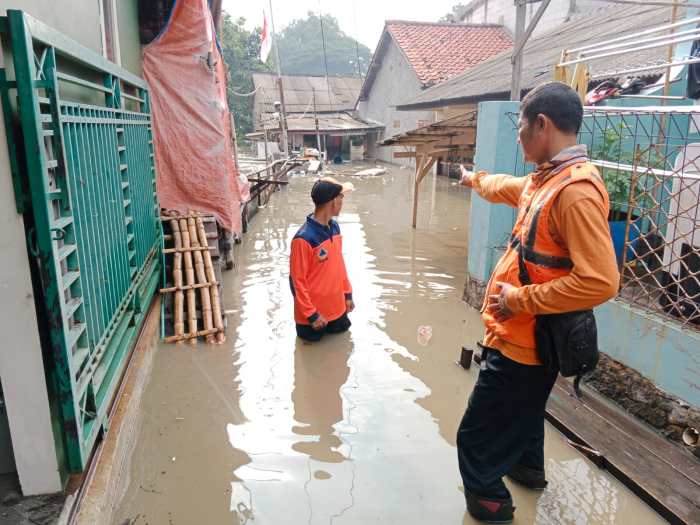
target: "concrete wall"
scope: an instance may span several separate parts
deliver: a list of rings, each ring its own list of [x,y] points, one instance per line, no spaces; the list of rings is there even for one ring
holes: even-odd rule
[[[382,64],[375,78],[369,93],[367,100],[360,102],[358,110],[360,118],[378,122],[385,126],[383,138],[389,137],[416,128],[421,120],[426,123],[434,122],[434,111],[396,111],[396,105],[407,100],[420,93],[422,87],[412,67],[392,38],[382,59]],[[393,159],[393,151],[405,151],[405,148],[379,147],[377,151],[377,158],[384,161],[411,166],[415,166],[415,161],[411,159]]]
[[[3,335],[3,342],[0,346],[0,374],[14,451],[16,468],[19,474],[22,491],[26,495],[57,492],[62,488],[52,426],[52,422],[39,335],[22,217],[16,213],[14,194],[10,173],[7,143],[3,127],[0,131],[0,251],[3,255],[3,263],[0,267],[0,309],[7,314],[0,316],[0,331]],[[3,449],[7,449],[7,444],[3,444]]]
[[[0,15],[5,16],[7,9],[21,9],[37,19],[58,30],[79,43],[99,53],[103,53],[102,31],[100,23],[100,0],[2,0],[0,7]],[[138,0],[115,0],[116,6],[122,67],[137,75],[141,75],[141,54],[138,27]]]
[[[571,15],[584,14],[593,9],[604,7],[607,3],[591,0],[551,0],[550,4],[533,34],[536,35],[552,29],[566,21]],[[496,23],[505,25],[514,35],[515,31],[516,8],[512,0],[485,0],[483,4],[467,15],[463,22],[476,23]],[[527,7],[526,27],[539,7],[539,3],[530,3]]]
[[[139,37],[138,14],[138,0],[117,0],[117,15],[120,47],[121,63],[123,68],[136,75],[141,76],[142,74],[141,47]]]
[[[102,41],[98,0],[87,1],[83,0],[2,0],[0,8],[0,15],[4,16],[7,9],[20,9],[48,25],[61,31],[68,36],[83,45],[101,53],[102,49]]]
[[[648,314],[619,300],[613,300],[596,309],[600,349],[616,360],[637,371],[663,390],[696,406],[700,406],[700,365],[695,354],[700,345],[700,331],[684,329],[658,315]],[[470,216],[468,275],[465,297],[471,304],[478,303],[478,297],[503,250],[515,218],[515,210],[503,205],[492,205],[473,194]],[[519,102],[483,102],[479,106],[475,168],[492,172],[524,174],[523,165],[516,146],[516,132],[509,114],[517,112]]]

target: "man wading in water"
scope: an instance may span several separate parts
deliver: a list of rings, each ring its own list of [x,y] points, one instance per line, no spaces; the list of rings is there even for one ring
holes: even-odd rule
[[[290,262],[290,284],[294,300],[294,307],[297,335],[302,339],[309,341],[319,341],[325,333],[339,333],[347,331],[352,326],[347,314],[353,311],[355,306],[352,297],[352,291],[342,254],[342,239],[339,226],[333,218],[339,215],[342,208],[344,195],[353,189],[351,184],[342,185],[330,177],[316,180],[310,195],[315,205],[315,212],[308,216],[306,222],[297,232],[292,242]]]
[[[582,123],[583,109],[578,95],[564,84],[552,82],[536,87],[522,100],[518,133],[525,160],[536,165],[536,171],[525,177],[468,172],[462,168],[462,184],[471,188],[489,202],[505,204],[519,210],[508,249],[495,268],[487,286],[482,318],[486,327],[480,373],[457,434],[459,468],[464,484],[468,512],[476,519],[494,523],[512,522],[514,509],[511,496],[502,479],[504,475],[533,490],[543,490],[547,485],[544,468],[544,407],[557,376],[557,368],[543,366],[536,350],[535,316],[587,310],[615,296],[618,289],[619,275],[607,221],[609,202],[607,191],[595,167],[589,163],[586,145],[577,145],[577,134]]]

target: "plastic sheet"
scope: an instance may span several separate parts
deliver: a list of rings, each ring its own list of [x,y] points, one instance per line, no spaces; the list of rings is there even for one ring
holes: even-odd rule
[[[216,41],[213,20],[206,0],[176,0],[168,24],[159,37],[144,48],[143,71],[151,91],[154,145],[157,170],[157,190],[162,208],[184,213],[190,210],[212,213],[223,227],[237,234],[241,232],[241,207],[244,194],[248,193],[237,173],[232,135],[233,123],[226,100],[226,69]]]

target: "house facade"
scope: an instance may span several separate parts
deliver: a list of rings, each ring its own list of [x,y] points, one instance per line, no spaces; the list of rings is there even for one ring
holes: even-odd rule
[[[411,158],[395,158],[394,152],[404,151],[402,147],[388,147],[376,148],[376,141],[434,122],[436,117],[433,110],[397,111],[396,106],[406,100],[418,95],[424,90],[460,74],[477,64],[512,47],[512,38],[503,26],[492,24],[484,25],[387,21],[359,96],[357,106],[358,114],[361,119],[382,127],[376,134],[376,140],[371,140],[368,146],[368,156],[379,160],[407,165],[415,163]]]
[[[462,12],[461,21],[465,23],[483,24],[492,23],[501,24],[514,34],[515,33],[516,11],[513,0],[473,0],[467,4]],[[551,0],[548,8],[532,34],[537,35],[543,33],[577,16],[588,14],[592,11],[614,4],[596,0]],[[529,2],[527,6],[526,19],[526,26],[531,21],[539,6],[539,2]]]
[[[318,148],[324,152],[329,163],[351,160],[361,160],[367,157],[367,148],[376,141],[378,125],[359,118],[354,108],[362,83],[361,77],[327,77],[284,75],[282,79],[286,113],[286,120],[289,144],[292,150],[299,150],[303,147]],[[253,103],[254,119],[256,132],[248,135],[257,142],[258,156],[270,155],[278,151],[281,135],[278,108],[274,105],[280,99],[277,75],[256,72],[253,76],[255,91]],[[265,149],[266,133],[268,145]]]

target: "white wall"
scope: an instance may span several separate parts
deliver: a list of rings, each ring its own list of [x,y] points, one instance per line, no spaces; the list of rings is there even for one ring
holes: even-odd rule
[[[551,0],[550,4],[535,30],[533,34],[537,35],[550,30],[565,22],[571,14],[584,14],[594,9],[598,9],[607,6],[606,2],[591,0]],[[496,23],[505,25],[514,35],[515,31],[516,8],[512,0],[485,0],[485,2],[466,17],[464,22],[471,23]],[[540,3],[531,3],[527,5],[526,27],[537,10]]]
[[[406,101],[420,93],[422,87],[412,67],[392,38],[382,59],[382,64],[375,78],[366,101],[361,101],[358,108],[360,118],[380,123],[385,126],[383,138],[389,137],[418,127],[419,122],[429,123],[434,122],[434,113],[430,111],[396,111],[396,105]],[[378,160],[411,166],[415,165],[414,159],[393,159],[393,151],[405,151],[405,148],[380,147],[376,149]],[[372,151],[371,146],[368,151]]]
[[[0,131],[0,251],[3,255],[3,262],[0,266],[0,307],[4,313],[0,318],[0,331],[3,335],[3,341],[0,347],[0,373],[17,468],[23,493],[27,495],[58,492],[62,489],[57,460],[40,342],[22,217],[17,214],[10,171],[7,143],[3,127]]]

